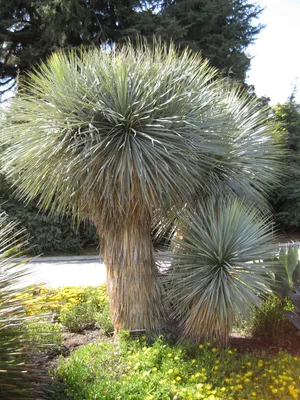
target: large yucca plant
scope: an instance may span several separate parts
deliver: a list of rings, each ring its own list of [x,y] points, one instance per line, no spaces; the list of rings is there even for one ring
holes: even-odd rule
[[[101,239],[101,251],[108,271],[108,290],[116,333],[122,329],[146,329],[147,334],[154,334],[161,329],[163,318],[160,293],[150,233],[154,214],[158,209],[160,216],[187,203],[197,192],[206,195],[210,189],[220,185],[261,200],[268,189],[273,175],[273,149],[265,117],[258,111],[256,102],[216,78],[216,72],[198,55],[185,50],[179,56],[174,48],[155,43],[152,47],[142,44],[136,50],[129,44],[112,52],[104,52],[97,49],[54,54],[21,84],[18,96],[11,105],[8,117],[9,124],[4,131],[6,144],[10,146],[4,160],[6,172],[16,181],[19,195],[27,201],[39,195],[40,206],[62,214],[71,212],[77,219],[88,218],[94,222]]]
[[[174,251],[171,268],[165,280],[168,288],[167,295],[167,300],[173,309],[173,316],[180,322],[180,339],[189,339],[195,342],[216,339],[219,346],[224,346],[227,342],[234,322],[241,318],[248,318],[253,307],[258,306],[265,296],[271,293],[270,288],[273,284],[273,273],[280,267],[276,263],[266,261],[273,258],[276,247],[270,216],[264,216],[261,211],[238,200],[227,196],[219,199],[211,198],[204,204],[198,203],[194,211],[186,211],[182,217],[180,227],[173,241]]]

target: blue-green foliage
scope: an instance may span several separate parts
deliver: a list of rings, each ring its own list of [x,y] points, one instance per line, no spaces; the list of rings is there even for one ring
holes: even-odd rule
[[[300,264],[298,252],[299,251],[298,246],[290,246],[285,249],[280,249],[279,260],[283,267],[280,272],[275,274],[275,284],[273,288],[273,292],[282,299],[285,299],[289,292],[294,290],[294,284],[300,282]]]

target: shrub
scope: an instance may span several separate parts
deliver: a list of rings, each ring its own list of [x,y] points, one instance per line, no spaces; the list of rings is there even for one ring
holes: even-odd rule
[[[110,313],[108,300],[105,291],[105,284],[97,288],[92,287],[82,288],[82,290],[78,296],[77,305],[69,306],[67,301],[60,311],[60,321],[66,328],[72,332],[81,332],[85,329],[93,327],[97,324],[105,333],[109,333],[113,331],[113,327]]]
[[[79,333],[86,329],[91,328],[95,325],[96,308],[91,304],[87,303],[83,303],[71,307],[62,309],[60,313],[60,321],[68,330],[72,332]]]
[[[300,343],[300,338],[296,337],[295,336],[297,330],[287,319],[282,312],[283,308],[286,310],[292,310],[293,306],[290,299],[281,300],[276,297],[270,296],[265,301],[260,309],[255,308],[251,322],[251,333],[253,337],[279,345],[291,344],[296,342]]]
[[[25,293],[16,296],[16,299],[22,303],[27,315],[38,315],[42,313],[56,313],[57,317],[66,328],[73,332],[80,332],[86,328],[93,327],[96,323],[106,334],[114,330],[112,325],[105,285],[97,287],[65,287],[56,289],[42,286],[37,287],[33,287]]]
[[[103,307],[101,311],[96,314],[95,319],[96,323],[99,327],[100,329],[104,331],[105,334],[109,334],[114,331],[114,327],[113,324],[109,307],[108,303],[105,307]]]
[[[38,315],[42,313],[52,312],[59,314],[62,309],[71,307],[75,305],[81,304],[89,301],[95,305],[98,312],[109,303],[106,294],[106,285],[102,285],[98,287],[76,287],[68,286],[61,288],[51,288],[43,286],[35,286],[31,287],[31,290],[17,296],[16,297],[23,305],[28,315]]]

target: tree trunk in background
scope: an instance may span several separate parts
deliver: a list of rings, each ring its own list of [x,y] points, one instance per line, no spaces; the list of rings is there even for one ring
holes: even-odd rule
[[[150,217],[144,221],[140,221],[139,218],[128,220],[121,228],[118,223],[118,228],[101,235],[101,254],[107,269],[107,290],[116,335],[123,330],[136,330],[145,329],[147,337],[154,337],[160,332],[163,324],[163,314],[160,287],[158,279],[158,272],[155,264],[153,247],[151,237],[151,222]]]

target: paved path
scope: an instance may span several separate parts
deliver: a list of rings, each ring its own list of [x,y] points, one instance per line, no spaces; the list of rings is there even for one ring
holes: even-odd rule
[[[33,272],[25,278],[25,283],[29,285],[32,284],[45,284],[52,287],[69,286],[97,286],[106,282],[106,270],[103,262],[99,256],[75,256],[71,257],[38,257],[31,260],[28,265]],[[156,257],[161,260],[160,264],[162,270],[170,265],[170,253],[166,252],[156,253]],[[281,247],[291,246],[295,246],[299,248],[299,259],[300,257],[300,242],[295,243],[286,243],[281,245]]]
[[[99,258],[92,259],[74,259],[76,260],[69,259],[65,260],[61,259],[57,260],[50,260],[48,259],[44,260],[40,258],[33,261],[27,264],[33,272],[24,279],[27,285],[36,284],[45,284],[52,287],[67,286],[97,286],[106,282],[106,270],[104,265]]]
[[[72,286],[97,286],[106,282],[106,269],[102,260],[97,256],[78,256],[74,257],[39,257],[32,260],[27,264],[32,273],[22,279],[26,285],[37,284],[43,284],[51,287]],[[169,265],[168,253],[162,253],[156,258],[165,259],[159,263],[162,269]]]

